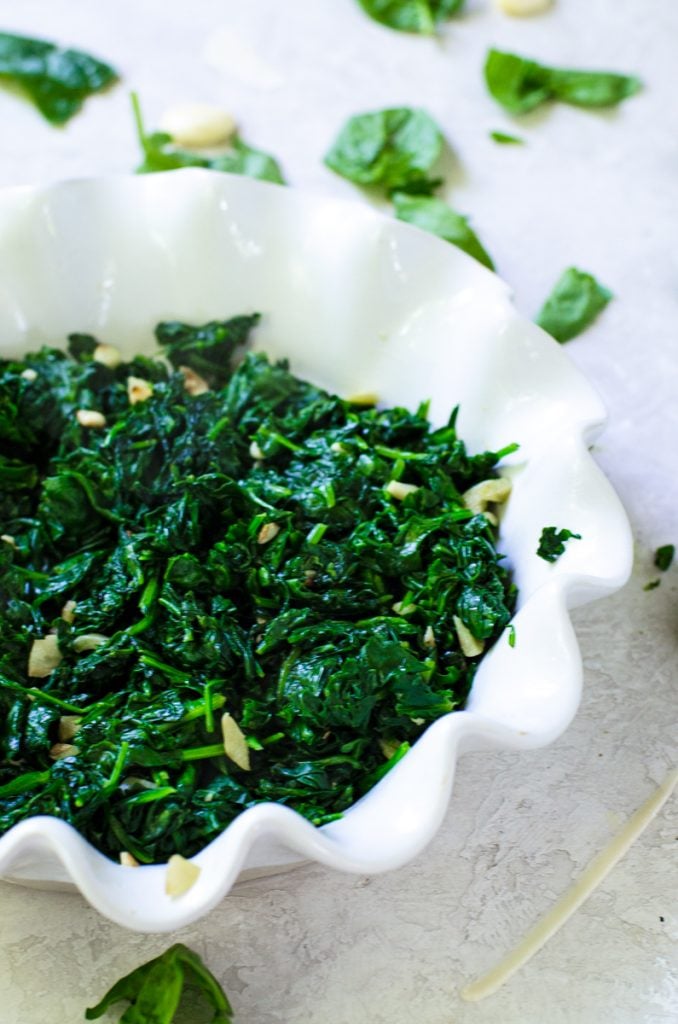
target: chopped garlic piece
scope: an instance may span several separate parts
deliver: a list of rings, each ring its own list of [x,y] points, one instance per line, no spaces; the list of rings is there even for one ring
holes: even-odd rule
[[[394,755],[401,745],[401,741],[394,739],[379,739],[379,746],[385,758],[388,760]]]
[[[73,642],[73,649],[78,653],[92,651],[105,644],[110,640],[110,637],[102,634],[94,633],[84,634],[75,638]]]
[[[485,514],[489,504],[501,504],[507,500],[511,492],[511,482],[506,478],[499,477],[482,481],[467,490],[462,496],[465,507],[475,514]],[[486,516],[491,521],[492,512]],[[495,523],[497,517],[492,517]]]
[[[46,637],[34,641],[29,654],[28,675],[34,678],[46,678],[58,666],[63,658],[58,646],[58,640],[56,634],[51,634]]]
[[[184,387],[188,394],[192,396],[197,396],[210,390],[209,386],[203,378],[188,366],[180,366],[179,370],[182,374],[184,378]]]
[[[165,878],[165,891],[168,896],[176,898],[187,892],[196,883],[201,871],[200,867],[178,854],[173,854],[169,860],[167,866]]]
[[[423,641],[424,646],[431,648],[436,647],[436,641],[433,629],[429,624],[426,629],[424,634]]]
[[[255,460],[259,461],[264,459],[264,454],[257,442],[254,439],[249,446],[249,453],[251,457]]]
[[[77,604],[74,600],[68,600],[64,605],[61,611],[61,616],[62,620],[68,623],[72,623],[74,620],[74,615]]]
[[[122,357],[120,352],[115,346],[108,344],[98,344],[94,350],[93,355],[93,360],[105,366],[110,369],[115,369],[122,364]]]
[[[100,412],[95,410],[83,409],[76,410],[76,418],[79,424],[84,427],[94,429],[100,429],[106,427],[106,417]]]
[[[8,534],[2,534],[0,537],[0,541],[5,543],[16,549],[17,547],[15,540],[13,536]]]
[[[127,377],[127,387],[128,397],[131,404],[136,404],[146,400],[152,395],[153,389],[152,384],[144,379],[134,376]]]
[[[66,743],[55,743],[50,750],[49,755],[52,760],[60,760],[69,757],[76,757],[79,753],[79,748],[73,745]]]
[[[402,617],[415,613],[417,606],[413,603],[404,604],[401,602],[397,602],[392,605],[392,609],[397,615],[404,616]]]
[[[340,442],[334,442],[330,445],[330,449],[333,453],[340,454],[344,454],[347,450],[344,445]]]
[[[120,851],[119,857],[120,865],[126,867],[138,867],[140,866],[138,861],[132,854],[127,851]]]
[[[510,16],[530,16],[543,13],[552,6],[552,0],[495,0],[496,6],[504,13]]]
[[[225,755],[246,772],[250,770],[250,751],[240,727],[228,712],[222,715],[221,723]]]
[[[31,368],[26,368],[20,375],[23,379],[29,382],[32,382],[36,380],[38,376],[37,371]]]
[[[465,625],[459,617],[453,615],[453,620],[461,648],[465,656],[470,657],[474,657],[482,654],[484,647],[484,643],[476,638]]]
[[[230,113],[218,107],[203,103],[181,103],[168,108],[159,121],[161,130],[169,134],[176,145],[199,149],[218,146],[229,141],[236,132],[236,123]]]
[[[62,744],[74,738],[80,728],[81,716],[68,715],[60,717],[58,727],[58,739]]]
[[[266,522],[261,528],[257,536],[257,542],[261,545],[268,543],[275,538],[280,531],[280,526],[274,522]]]
[[[386,491],[393,497],[399,500],[403,500],[409,495],[414,493],[419,489],[417,485],[410,484],[395,480],[391,480],[386,486]]]

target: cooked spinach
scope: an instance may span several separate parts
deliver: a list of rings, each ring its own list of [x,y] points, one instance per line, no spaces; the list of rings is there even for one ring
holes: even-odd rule
[[[143,160],[137,169],[137,173],[149,173],[173,170],[188,167],[200,167],[277,183],[284,184],[284,179],[278,163],[271,155],[248,146],[237,134],[229,142],[228,149],[215,155],[209,155],[177,146],[169,134],[161,132],[146,134],[138,98],[134,93],[132,99],[137,136],[143,153]]]
[[[333,171],[358,184],[366,186],[381,186],[388,192],[397,191],[428,195],[440,184],[440,179],[431,179],[428,175],[443,150],[443,137],[434,120],[424,110],[404,107],[387,109],[354,116],[346,122],[325,157],[325,162]]]
[[[493,98],[512,114],[527,113],[549,100],[556,100],[581,107],[600,108],[613,106],[638,92],[643,85],[637,77],[610,72],[553,68],[515,54],[492,49],[488,53],[484,69],[486,84]]]
[[[17,85],[34,104],[47,120],[54,124],[61,125],[79,111],[84,101],[91,95],[103,89],[118,79],[117,73],[112,67],[84,52],[72,49],[64,49],[51,42],[9,33],[0,32],[0,81],[5,80]]]
[[[667,571],[670,567],[673,561],[675,553],[675,546],[671,544],[660,546],[656,551],[654,558],[654,565],[663,572]]]
[[[591,275],[571,266],[563,272],[536,318],[536,322],[556,340],[562,343],[567,342],[581,333],[591,324],[605,307],[613,296],[611,291],[602,285]]]
[[[392,197],[396,215],[399,219],[415,225],[434,234],[455,245],[490,269],[494,270],[493,261],[470,226],[467,217],[458,213],[440,199],[427,196],[415,196],[405,193],[395,192]]]
[[[463,10],[465,0],[358,0],[359,4],[372,19],[398,31],[430,35],[435,32],[438,24]]]
[[[537,551],[537,555],[547,561],[553,563],[565,552],[565,545],[568,540],[573,539],[581,539],[581,535],[573,532],[566,528],[558,529],[552,526],[543,527]]]
[[[88,1021],[98,1019],[111,1007],[124,1000],[131,1004],[120,1019],[121,1024],[172,1024],[185,986],[196,988],[203,996],[213,1013],[210,1019],[211,1024],[231,1024],[233,1019],[231,1006],[220,984],[198,955],[181,943],[176,943],[159,956],[140,966],[118,981],[95,1007],[87,1009],[85,1016]]]
[[[465,506],[463,492],[489,476],[504,451],[469,455],[455,428],[456,412],[437,430],[427,421],[427,406],[381,410],[343,400],[295,377],[285,365],[248,352],[232,372],[257,316],[195,326],[169,321],[155,331],[169,363],[141,356],[121,363],[87,334],[71,335],[68,354],[48,346],[20,361],[0,360],[0,768],[0,834],[29,815],[48,814],[65,819],[109,856],[128,851],[141,863],[165,861],[175,851],[189,857],[218,835],[241,810],[265,799],[288,804],[317,824],[335,819],[388,770],[434,719],[465,704],[477,662],[461,650],[455,618],[483,645],[499,637],[510,617],[515,591],[495,549],[495,527]],[[228,755],[219,723],[226,711],[244,737],[246,758]]]

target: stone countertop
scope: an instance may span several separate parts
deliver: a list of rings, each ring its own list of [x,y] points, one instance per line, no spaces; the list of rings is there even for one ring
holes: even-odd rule
[[[665,776],[676,754],[671,735],[678,656],[678,565],[662,576],[661,586],[647,593],[655,547],[678,542],[678,400],[678,260],[675,237],[678,214],[678,107],[675,102],[678,7],[670,0],[559,0],[547,16],[519,20],[504,17],[479,0],[433,40],[397,34],[368,21],[354,0],[191,0],[122,0],[104,5],[84,0],[26,0],[3,8],[0,27],[84,48],[111,61],[123,75],[123,85],[91,101],[66,129],[54,130],[17,97],[0,90],[0,185],[131,170],[138,160],[126,89],[138,90],[150,128],[175,101],[211,101],[234,113],[246,140],[277,155],[291,185],[360,199],[360,192],[322,167],[321,157],[347,115],[402,104],[425,106],[442,125],[454,151],[446,169],[447,197],[471,219],[523,311],[532,316],[564,267],[573,264],[594,273],[616,296],[594,327],[568,345],[568,353],[599,390],[610,412],[609,426],[596,445],[597,457],[625,503],[637,541],[634,574],[624,591],[573,614],[585,665],[585,691],[578,717],[560,740],[541,752],[469,754],[461,760],[447,819],[431,846],[409,866],[373,879],[331,873],[316,865],[242,884],[206,918],[175,936],[198,951],[224,983],[240,1021],[252,1024],[491,1024],[667,1024],[678,1019],[677,910],[671,876],[678,836],[674,798],[590,900],[532,961],[496,994],[478,1005],[464,1004],[457,992],[514,946]],[[42,893],[0,884],[0,1018],[2,1024],[77,1023],[113,980],[167,947],[170,937],[132,934],[104,920],[76,895]],[[490,44],[557,64],[636,72],[647,89],[611,113],[596,113],[556,106],[513,121],[486,94],[480,68]],[[494,128],[520,134],[526,146],[497,146],[487,135]]]

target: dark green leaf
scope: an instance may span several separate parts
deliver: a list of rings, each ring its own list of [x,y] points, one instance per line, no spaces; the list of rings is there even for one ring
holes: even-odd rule
[[[397,192],[392,197],[396,215],[399,219],[415,225],[436,235],[455,245],[490,269],[494,270],[494,264],[470,225],[467,218],[455,211],[441,200],[434,197],[419,197]]]
[[[348,120],[325,157],[325,164],[339,174],[360,185],[380,186],[390,192],[397,190],[404,191],[429,192],[439,183],[428,178],[428,174],[442,152],[443,137],[435,122],[424,110],[409,108],[392,108],[355,116]]]
[[[553,564],[565,551],[565,545],[568,540],[573,539],[581,539],[581,535],[573,532],[566,528],[558,530],[555,526],[543,527],[536,555]]]
[[[118,76],[112,67],[81,51],[61,48],[50,42],[8,33],[0,33],[0,78],[16,83],[37,107],[47,120],[54,124],[63,124],[79,111],[85,99],[92,94],[101,90],[117,80]]]
[[[654,560],[654,565],[662,571],[667,571],[671,565],[673,561],[675,553],[675,545],[669,544],[660,547],[656,550]]]
[[[591,324],[605,307],[613,296],[611,291],[597,282],[594,276],[570,266],[560,277],[536,318],[536,323],[562,344],[582,333]]]
[[[358,0],[361,6],[371,18],[391,28],[401,31],[429,35],[435,33],[436,25],[461,11],[466,0]]]
[[[605,72],[552,68],[530,59],[506,52],[491,49],[488,53],[485,65],[485,77],[488,89],[495,100],[512,114],[526,113],[552,99],[584,107],[599,108],[613,106],[638,92],[642,85],[638,78],[610,72]]]

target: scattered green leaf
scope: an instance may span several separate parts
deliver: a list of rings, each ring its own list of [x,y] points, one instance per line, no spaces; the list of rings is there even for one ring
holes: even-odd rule
[[[466,0],[358,0],[359,4],[372,19],[391,28],[399,31],[429,35],[434,34],[438,25],[461,11]]]
[[[597,108],[614,106],[639,91],[642,84],[638,78],[610,72],[553,68],[514,54],[492,49],[488,52],[485,65],[485,77],[487,86],[494,99],[513,115],[527,113],[550,99],[584,107]]]
[[[536,323],[549,333],[557,341],[563,343],[572,339],[589,327],[613,296],[611,291],[597,282],[594,276],[570,266],[560,277],[536,318]]]
[[[490,138],[498,144],[509,145],[524,145],[525,141],[523,138],[500,131],[494,130],[490,132]]]
[[[573,532],[566,528],[558,530],[555,526],[543,527],[536,555],[553,564],[565,551],[565,545],[568,540],[573,539],[581,539],[581,535]]]
[[[124,1000],[131,1004],[120,1019],[120,1024],[172,1024],[185,986],[196,988],[214,1013],[210,1019],[211,1024],[232,1024],[232,1008],[221,986],[212,973],[208,970],[199,956],[181,943],[177,943],[160,955],[136,969],[118,981],[95,1007],[86,1009],[86,1020],[94,1020],[100,1017],[111,1007]]]
[[[48,121],[57,125],[63,124],[81,109],[83,102],[91,95],[107,87],[118,79],[117,72],[107,64],[84,52],[72,49],[64,49],[50,42],[3,32],[0,36],[0,79],[17,84]]]
[[[177,147],[169,134],[160,132],[146,134],[142,118],[138,96],[131,94],[138,139],[143,152],[143,160],[137,169],[137,173],[149,173],[173,170],[188,167],[200,167],[277,183],[284,184],[284,179],[278,163],[272,156],[249,146],[237,135],[230,140],[227,149],[217,155],[206,155],[200,152]]]
[[[493,271],[494,264],[470,225],[466,217],[458,213],[441,200],[434,197],[413,196],[406,193],[396,192],[392,195],[396,216],[400,219],[432,233],[455,245]]]
[[[646,591],[650,591],[660,586],[661,580],[658,578],[650,581],[644,585],[643,590]]]
[[[366,186],[382,186],[387,192],[398,191],[428,194],[440,183],[440,179],[432,180],[427,176],[443,150],[443,136],[433,119],[424,110],[408,108],[392,108],[351,117],[345,124],[325,157],[325,162],[333,171],[358,184]]]
[[[516,635],[515,626],[511,623],[508,627],[508,643],[511,648],[514,648],[516,644]]]
[[[663,572],[667,571],[671,565],[673,561],[675,553],[675,546],[672,544],[668,544],[660,547],[656,550],[654,560],[654,565]]]

